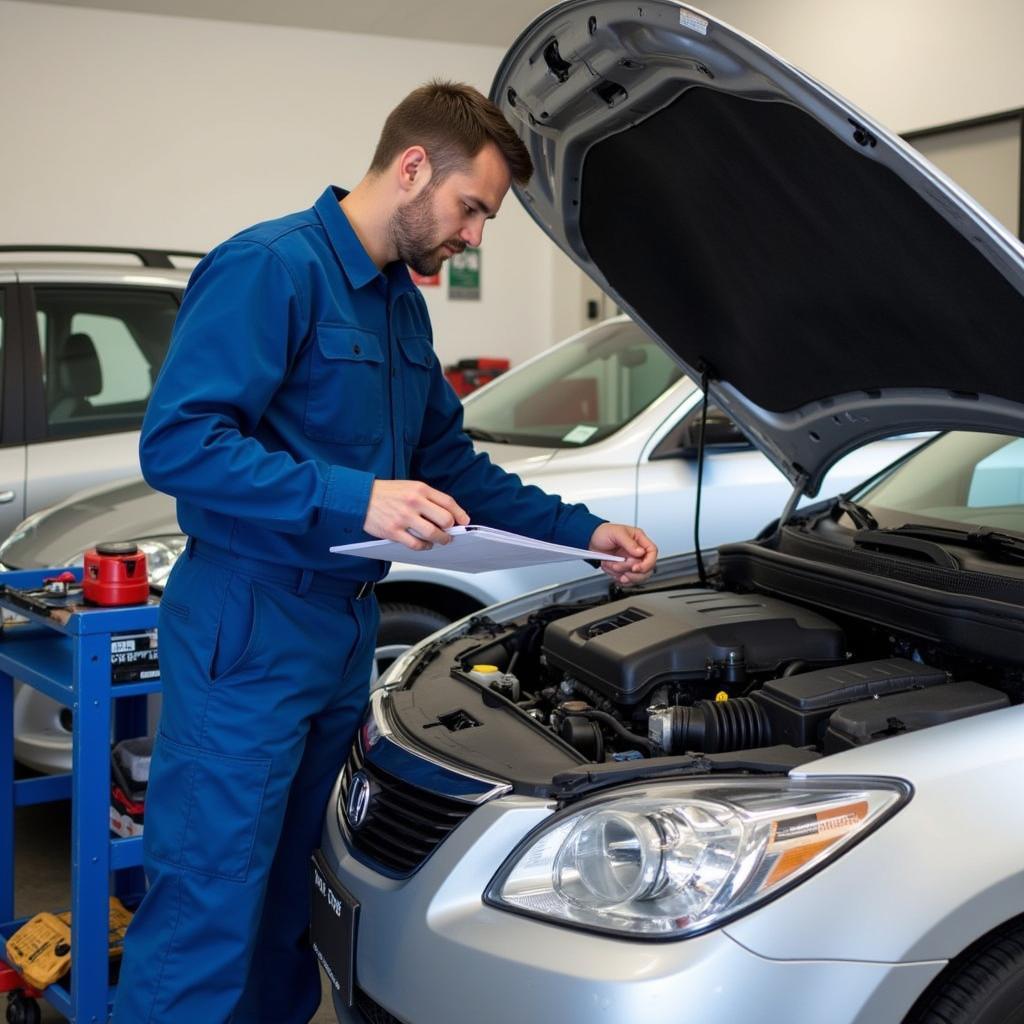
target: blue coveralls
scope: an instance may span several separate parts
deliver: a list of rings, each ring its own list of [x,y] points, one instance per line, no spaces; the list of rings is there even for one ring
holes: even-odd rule
[[[148,890],[128,934],[114,1014],[116,1024],[286,1024],[309,1021],[320,1001],[319,974],[307,939],[309,856],[318,844],[326,801],[365,705],[378,617],[375,599],[356,596],[361,584],[384,575],[386,564],[329,554],[331,544],[370,539],[362,530],[373,478],[422,480],[454,497],[476,522],[508,528],[537,538],[583,547],[602,520],[529,486],[476,453],[462,430],[461,404],[440,371],[424,300],[401,264],[377,271],[338,204],[344,192],[329,187],[310,210],[254,226],[215,248],[195,269],[186,291],[169,353],[149,403],[140,447],[143,472],[149,484],[176,497],[179,522],[191,541],[167,582],[159,622],[164,703],[150,774],[144,842]]]

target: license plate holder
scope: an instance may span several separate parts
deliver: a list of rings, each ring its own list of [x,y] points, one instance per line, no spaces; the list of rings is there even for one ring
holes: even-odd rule
[[[311,860],[311,903],[310,936],[313,949],[328,978],[344,1005],[351,1007],[354,1002],[356,937],[360,904],[342,885],[327,865],[321,851],[317,850]]]

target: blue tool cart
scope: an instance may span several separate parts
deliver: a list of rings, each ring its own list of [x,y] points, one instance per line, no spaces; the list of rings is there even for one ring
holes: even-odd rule
[[[160,690],[159,678],[112,684],[112,639],[156,629],[157,603],[114,608],[70,606],[55,616],[28,609],[0,587],[0,606],[29,620],[6,625],[0,638],[0,937],[7,940],[26,920],[14,920],[14,808],[70,798],[72,819],[71,860],[72,965],[70,974],[46,988],[41,997],[77,1024],[105,1024],[110,1015],[114,992],[108,981],[108,903],[110,894],[129,900],[142,892],[142,838],[112,838],[110,828],[110,741],[146,733],[146,696]],[[72,710],[73,768],[69,774],[15,780],[13,750],[13,679],[32,686]],[[67,570],[58,569],[0,573],[0,585],[26,590],[41,588],[45,580]]]

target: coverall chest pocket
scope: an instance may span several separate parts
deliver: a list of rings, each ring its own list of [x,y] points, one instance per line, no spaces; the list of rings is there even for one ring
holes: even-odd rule
[[[398,339],[402,357],[402,393],[404,401],[404,438],[407,443],[416,444],[420,438],[428,398],[432,367],[435,356],[429,337],[425,335],[409,335],[399,334]]]
[[[385,396],[384,361],[380,340],[376,332],[343,324],[319,323],[311,350],[308,389],[304,423],[304,433],[312,439],[351,445],[376,444],[383,440]]]

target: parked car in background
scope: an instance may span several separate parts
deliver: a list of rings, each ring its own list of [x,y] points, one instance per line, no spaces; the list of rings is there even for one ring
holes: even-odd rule
[[[666,553],[693,547],[692,497],[695,487],[701,393],[656,343],[628,317],[620,316],[588,329],[520,365],[464,399],[465,428],[479,450],[510,471],[568,501],[581,501],[608,520],[639,523]],[[79,564],[85,549],[104,539],[134,540],[146,552],[154,582],[162,583],[186,543],[176,523],[174,501],[138,479],[88,490],[24,521],[0,547],[1,566],[20,569]],[[565,562],[514,570],[468,575],[446,570],[396,564],[377,590],[381,610],[376,669],[383,670],[409,646],[453,620],[492,603],[579,574],[580,563]],[[781,506],[792,487],[720,411],[711,411],[704,471],[702,539],[710,545],[750,534]],[[69,713],[31,688],[21,688],[15,700],[16,753],[21,761],[40,770],[64,770],[70,763]],[[832,473],[824,487],[834,493],[881,469],[920,442],[918,437],[883,440],[849,456]]]
[[[0,537],[5,537],[27,516],[91,485],[138,473],[138,433],[151,389],[165,356],[188,273],[187,266],[202,254],[151,250],[61,246],[4,246],[0,246],[0,349],[3,365],[0,399]]]
[[[617,302],[648,327],[684,374],[708,373],[710,394],[793,482],[795,494],[810,494],[844,454],[901,429],[943,431],[871,483],[800,509],[782,500],[744,540],[663,561],[653,579],[618,594],[593,577],[559,584],[467,617],[406,652],[382,678],[331,798],[309,882],[312,945],[325,967],[342,1024],[516,1024],[520,1021],[753,1024],[1023,1024],[1024,1007],[1024,377],[1018,371],[1024,307],[1024,245],[898,138],[748,37],[689,7],[668,1],[570,0],[537,16],[503,58],[490,93],[533,153],[536,176],[516,193],[544,231]],[[663,499],[681,519],[691,490]]]

